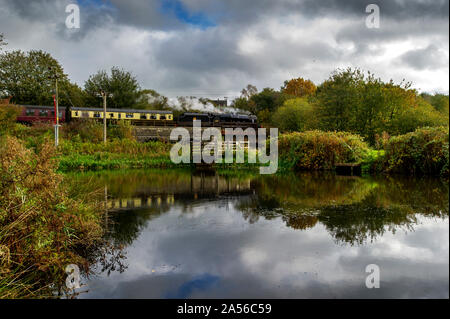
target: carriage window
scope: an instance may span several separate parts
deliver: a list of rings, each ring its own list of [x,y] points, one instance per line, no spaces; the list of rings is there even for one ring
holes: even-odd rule
[[[26,115],[29,116],[35,115],[35,111],[33,110],[26,110]]]
[[[75,114],[75,116],[78,116],[78,111],[76,111]]]
[[[40,116],[48,116],[48,111],[42,110],[40,110],[39,113]]]
[[[157,115],[151,115],[151,119],[153,120],[157,120]]]
[[[160,115],[160,120],[166,120],[166,116],[164,115]]]
[[[94,114],[94,118],[100,118],[100,113],[99,112],[95,112]]]
[[[133,118],[133,113],[126,113],[126,118]]]
[[[143,114],[139,117],[142,119],[147,119],[147,116],[144,114]]]

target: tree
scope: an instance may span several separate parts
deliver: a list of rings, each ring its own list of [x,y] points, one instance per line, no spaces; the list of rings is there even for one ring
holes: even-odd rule
[[[90,106],[86,103],[87,101],[87,95],[85,91],[80,87],[76,84],[67,81],[62,83],[59,87],[59,101],[60,105],[70,106],[83,107]]]
[[[282,92],[286,94],[292,95],[297,97],[301,97],[310,96],[314,95],[317,89],[315,85],[312,81],[304,79],[300,77],[296,79],[292,79],[284,82],[284,86],[282,88]]]
[[[449,112],[449,95],[439,94],[430,95],[432,94],[423,93],[422,95],[421,93],[421,97],[429,103],[439,112],[443,114],[448,116]]]
[[[54,100],[52,96],[55,92],[55,81],[48,78],[57,74],[62,89],[69,82],[68,78],[59,62],[48,53],[41,51],[32,50],[26,53],[22,51],[18,50],[16,51],[2,53],[0,56],[0,91],[2,95],[8,96],[12,96],[12,101],[17,104],[52,105]]]
[[[259,112],[265,110],[270,111],[268,112],[273,112],[285,102],[289,98],[287,95],[275,90],[271,88],[264,88],[260,93],[253,95],[250,99],[255,105],[256,111]]]
[[[356,111],[361,103],[362,98],[361,94],[364,83],[364,76],[360,70],[347,69],[343,71],[339,70],[333,72],[329,79],[320,85],[317,90],[318,112],[320,117],[322,129],[328,130],[345,131],[356,131],[355,123],[356,119]]]
[[[135,106],[138,101],[139,95],[139,85],[135,77],[129,72],[116,67],[112,67],[110,76],[105,70],[98,71],[96,74],[90,76],[88,80],[85,83],[85,90],[88,98],[88,102],[93,106],[102,106],[102,98],[97,95],[102,91],[106,92],[112,96],[107,97],[108,108],[131,108]]]
[[[256,86],[249,84],[248,84],[246,88],[244,88],[241,92],[241,97],[247,100],[248,100],[254,95],[258,93]]]
[[[385,83],[369,72],[366,77],[359,69],[347,69],[334,72],[329,79],[319,86],[316,97],[321,129],[327,130],[347,131],[359,134],[367,139],[370,144],[374,145],[376,136],[386,132],[392,135],[414,131],[417,127],[443,125],[443,118],[431,105],[418,95],[416,91],[411,88],[411,82],[396,84],[392,81]]]
[[[2,46],[7,45],[7,43],[5,42],[3,33],[0,33],[0,51],[2,50]]]
[[[253,114],[256,114],[256,107],[255,103],[251,100],[247,100],[247,99],[243,97],[239,97],[235,99],[232,104],[232,107],[246,111],[247,111]]]
[[[272,119],[273,124],[281,130],[284,131],[301,131],[312,130],[318,127],[317,118],[315,115],[315,109],[313,105],[305,98],[297,98],[288,100],[279,108],[277,110],[273,116]]]
[[[158,110],[162,110],[170,108],[169,107],[168,103],[168,99],[167,97],[160,94],[154,90],[148,89],[143,90],[139,91],[138,96],[139,94],[135,107],[139,109]]]

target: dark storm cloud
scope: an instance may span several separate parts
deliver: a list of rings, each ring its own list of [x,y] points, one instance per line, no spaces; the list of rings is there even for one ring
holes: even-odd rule
[[[427,47],[420,49],[412,50],[404,54],[400,58],[400,62],[401,62],[417,70],[423,70],[427,69],[430,70],[437,69],[445,67],[448,62],[448,58],[436,45],[431,45]]]
[[[365,12],[366,6],[373,3],[378,5],[380,9],[380,14],[384,17],[392,19],[408,19],[424,17],[443,18],[448,18],[449,10],[449,0],[410,0],[406,1],[402,0],[378,0],[374,1],[348,0],[323,0],[319,1],[309,0],[305,0],[302,6],[307,14],[332,13],[334,12],[343,14],[360,15]]]
[[[114,19],[114,9],[104,1],[92,1],[58,0],[43,0],[39,1],[17,0],[12,1],[4,0],[0,0],[0,6],[8,13],[8,18],[13,19],[14,15],[25,22],[34,23],[38,22],[48,25],[49,36],[53,33],[64,40],[79,40],[91,32],[106,25]],[[68,29],[65,24],[67,16],[71,13],[66,13],[66,6],[73,3],[80,5],[80,29]]]
[[[448,55],[448,17],[449,1],[405,0],[320,0],[244,0],[46,0],[38,1],[16,0],[0,0],[0,28],[9,44],[5,49],[42,49],[58,55],[67,69],[71,69],[77,82],[82,83],[96,68],[109,68],[113,65],[120,65],[136,73],[143,86],[174,92],[190,90],[197,92],[238,92],[250,82],[261,88],[268,86],[277,88],[288,78],[302,76],[321,82],[337,67],[358,66],[390,78],[395,76],[396,70],[386,67],[394,64],[404,66],[397,78],[416,76],[415,81],[421,77],[416,70],[435,70],[441,78],[443,73],[448,72],[448,61],[442,60],[442,54]],[[65,8],[68,3],[79,3],[82,23],[80,29],[66,29],[65,22],[67,15]],[[369,29],[365,26],[366,6],[371,3],[379,4],[381,17],[380,29]],[[406,40],[412,43],[410,53],[399,52],[381,65],[371,63],[374,57],[383,57],[387,50]],[[424,79],[426,86],[442,85],[441,90],[448,86],[446,79],[433,84]]]

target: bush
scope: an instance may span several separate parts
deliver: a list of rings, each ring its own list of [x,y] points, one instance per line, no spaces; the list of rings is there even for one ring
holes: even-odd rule
[[[86,260],[80,255],[80,251],[97,243],[102,234],[98,216],[95,212],[94,207],[69,198],[68,192],[61,184],[62,177],[55,172],[58,165],[51,142],[43,143],[36,152],[27,148],[16,138],[4,137],[0,142],[0,298],[8,298],[50,296],[55,288],[65,280],[64,268],[69,264],[86,265]]]
[[[77,119],[63,125],[62,130],[62,137],[66,139],[75,141],[84,142],[98,143],[103,142],[103,124],[99,122],[90,120],[82,119]],[[124,122],[119,122],[118,124],[108,125],[107,130],[107,136],[108,140],[115,139],[123,139],[134,140],[134,138],[131,124]]]
[[[103,141],[103,127],[101,123],[94,121],[85,119],[81,119],[72,121],[63,125],[61,135],[65,139],[87,142],[96,143]]]
[[[123,139],[134,140],[133,129],[132,125],[128,122],[119,122],[118,124],[108,127],[108,137],[114,139]]]
[[[0,136],[1,136],[9,132],[15,128],[17,116],[20,114],[20,108],[16,106],[12,105],[0,105]]]
[[[295,99],[291,99],[286,101],[283,106],[278,109],[273,116],[272,120],[273,124],[277,127],[282,131],[302,131],[314,129],[318,126],[317,117],[314,113],[314,107],[308,102],[306,98],[297,98]]]
[[[298,170],[326,170],[333,169],[336,163],[354,163],[361,162],[368,154],[369,148],[360,136],[342,132],[325,132],[316,130],[302,133],[293,133],[280,136],[279,141],[279,153],[281,166]]]
[[[448,177],[449,171],[449,132],[448,127],[436,127],[434,128],[422,128],[410,133],[393,137],[389,140],[385,148],[385,155],[380,158],[376,165],[376,169],[384,171],[388,173],[417,174],[436,175],[444,175]]]

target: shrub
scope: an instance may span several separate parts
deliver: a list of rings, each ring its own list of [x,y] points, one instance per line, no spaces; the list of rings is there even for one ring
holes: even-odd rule
[[[280,136],[279,141],[279,153],[281,165],[287,168],[292,168],[298,170],[324,170],[333,169],[335,164],[341,162],[349,163],[360,162],[367,156],[369,149],[367,145],[360,136],[342,132],[324,132],[315,130],[302,133],[293,133]]]
[[[91,247],[101,238],[102,232],[99,222],[99,216],[94,213],[93,206],[69,198],[68,192],[61,184],[62,177],[55,172],[57,165],[52,142],[46,142],[36,151],[28,149],[16,138],[4,137],[0,142],[0,298],[38,297],[43,294],[50,296],[52,291],[49,284],[54,284],[53,289],[65,279],[64,267],[70,263],[86,267],[87,262],[80,254],[83,248]]]
[[[303,131],[313,129],[318,126],[317,117],[314,113],[314,107],[308,102],[306,98],[298,98],[292,99],[286,101],[283,106],[278,109],[273,116],[272,120],[273,124],[277,127],[282,131]]]
[[[448,176],[449,170],[449,132],[448,127],[435,127],[433,128],[422,128],[410,133],[393,137],[389,140],[385,148],[385,155],[380,158],[377,164],[378,170],[382,170],[388,173],[418,174],[435,175],[444,175]]]
[[[118,124],[108,127],[108,137],[114,139],[123,139],[134,140],[133,129],[132,125],[128,122],[119,122]]]
[[[20,108],[16,106],[12,105],[0,105],[0,136],[1,136],[9,132],[15,128],[17,116],[20,114]]]
[[[98,143],[103,141],[103,127],[101,123],[95,121],[84,119],[75,120],[65,124],[62,128],[62,132],[61,136],[66,139],[85,142]]]

